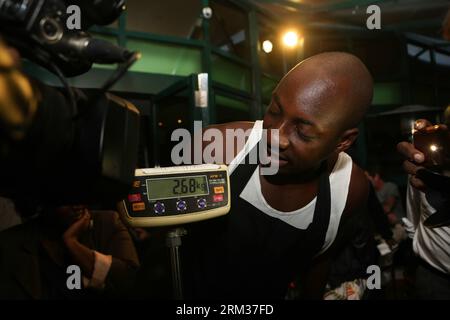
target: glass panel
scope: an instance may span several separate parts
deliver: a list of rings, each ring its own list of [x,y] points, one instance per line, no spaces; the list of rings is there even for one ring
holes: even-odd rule
[[[212,80],[225,84],[234,88],[249,92],[251,91],[251,74],[250,69],[239,65],[224,58],[220,57],[216,55],[212,55],[212,66],[211,70],[212,76]]]
[[[216,115],[217,123],[224,123],[234,121],[247,121],[251,120],[250,114],[249,109],[250,111],[250,102],[244,102],[240,100],[232,99],[224,96],[216,95],[215,98],[216,111]]]
[[[352,40],[352,52],[363,61],[375,79],[390,79],[401,75],[404,58],[403,56],[404,46],[396,37],[387,37],[363,40]]]
[[[435,96],[435,91],[433,87],[428,85],[420,84],[413,84],[412,88],[413,98],[413,103],[428,106],[434,106]]]
[[[190,124],[190,110],[189,99],[183,96],[188,92],[183,92],[176,96],[168,97],[157,103],[156,114],[157,134],[157,138],[159,150],[159,164],[162,166],[169,166],[173,165],[171,154],[172,148],[181,142],[178,141],[171,141],[171,136],[174,130],[181,128],[189,130]]]
[[[374,105],[385,105],[402,104],[402,89],[400,83],[375,83],[374,88],[374,93],[372,103]]]
[[[263,76],[261,81],[262,87],[261,94],[262,92],[262,102],[267,105],[269,104],[272,98],[272,93],[276,86],[277,86],[278,82],[277,80]]]
[[[130,31],[136,31],[173,36],[189,39],[202,39],[202,30],[201,26],[202,22],[201,14],[202,10],[201,4],[201,0],[173,0],[155,1],[127,0],[127,16],[126,29]]]
[[[157,73],[175,75],[189,75],[193,73],[199,73],[201,70],[201,53],[198,49],[174,45],[164,44],[141,40],[133,40],[129,39],[126,46],[131,50],[139,50],[142,54],[142,58],[134,64],[130,70],[135,71]]]
[[[215,46],[226,52],[233,54],[248,61],[250,60],[249,39],[248,34],[248,21],[247,14],[238,8],[235,7],[230,4],[227,5],[216,1],[211,2],[212,16],[210,20],[210,29],[211,43]]]

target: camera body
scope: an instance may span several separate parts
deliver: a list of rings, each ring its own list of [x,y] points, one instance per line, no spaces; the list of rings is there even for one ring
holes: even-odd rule
[[[427,187],[425,194],[427,202],[437,211],[424,221],[424,225],[428,227],[435,228],[450,225],[450,133],[446,126],[442,125],[433,125],[415,131],[413,135],[414,144],[415,148],[422,152],[425,158],[424,167],[418,169],[415,176],[423,181]]]
[[[447,128],[441,125],[434,125],[415,131],[413,135],[414,143],[415,147],[425,155],[425,161],[423,165],[433,171],[439,172],[448,171],[450,168],[450,133]]]

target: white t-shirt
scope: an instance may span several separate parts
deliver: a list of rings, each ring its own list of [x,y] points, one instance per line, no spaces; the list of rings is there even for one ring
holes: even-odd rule
[[[347,199],[351,177],[352,167],[352,160],[350,156],[343,152],[341,152],[329,177],[330,183],[331,207],[330,220],[326,235],[324,244],[319,254],[322,253],[331,246],[336,237],[341,217],[344,210]],[[261,190],[259,167],[257,167],[241,193],[240,197],[254,206],[264,213],[272,217],[277,218],[292,226],[302,230],[307,229],[313,219],[317,197],[303,207],[291,212],[281,212],[271,207],[265,200]],[[260,140],[262,136],[262,121],[256,121],[248,140],[244,147],[228,167],[230,176],[237,166],[246,156]]]
[[[436,212],[436,211],[428,202],[424,193],[414,188],[408,183],[407,198],[407,216],[414,226],[413,245],[414,252],[422,259],[435,268],[445,273],[450,274],[450,227],[429,228],[424,226],[423,223],[429,216]]]

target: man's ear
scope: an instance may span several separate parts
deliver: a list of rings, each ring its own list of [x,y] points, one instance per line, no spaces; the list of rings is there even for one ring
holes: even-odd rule
[[[357,137],[359,132],[358,128],[354,128],[346,130],[342,135],[341,134],[340,140],[336,148],[337,153],[344,151],[345,151],[353,144]]]

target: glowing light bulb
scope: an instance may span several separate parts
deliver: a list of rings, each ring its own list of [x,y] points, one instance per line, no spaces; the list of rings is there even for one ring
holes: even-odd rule
[[[294,31],[290,31],[286,33],[285,33],[283,37],[283,42],[286,46],[290,47],[294,47],[297,45],[298,41],[298,34]]]
[[[271,41],[269,40],[265,40],[262,44],[262,48],[265,53],[269,53],[272,52],[273,49],[273,45]]]

